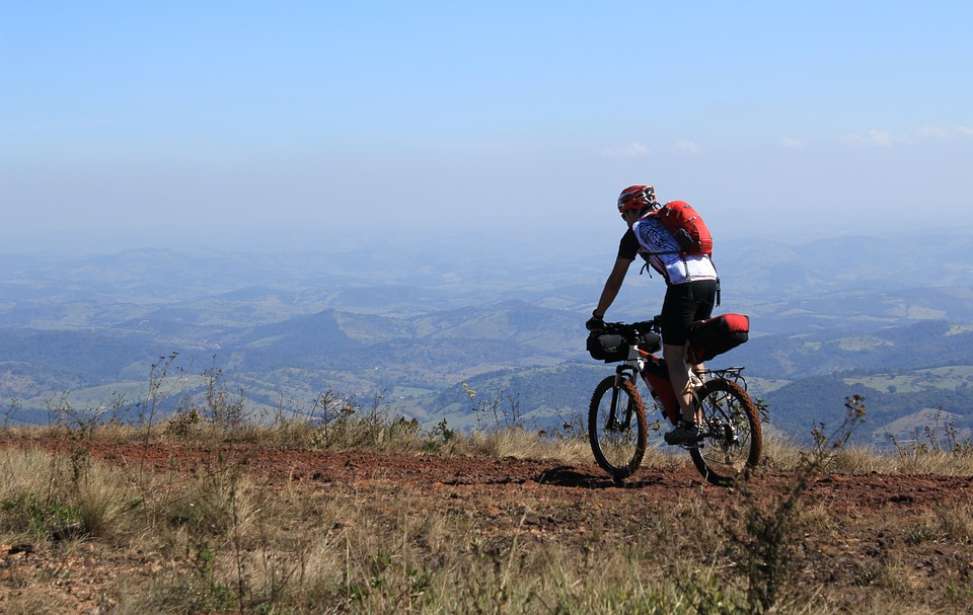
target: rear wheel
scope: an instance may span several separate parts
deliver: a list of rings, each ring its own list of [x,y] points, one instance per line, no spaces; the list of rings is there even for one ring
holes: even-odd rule
[[[608,376],[600,382],[593,393],[589,409],[588,424],[589,439],[596,462],[616,480],[622,480],[636,471],[642,461],[647,445],[647,427],[643,402],[635,384],[630,379]]]
[[[695,393],[702,413],[703,423],[701,429],[703,436],[698,448],[690,449],[691,457],[697,469],[709,482],[719,485],[731,484],[747,471],[759,463],[762,447],[761,425],[757,408],[745,390],[738,385],[721,377],[704,383]]]

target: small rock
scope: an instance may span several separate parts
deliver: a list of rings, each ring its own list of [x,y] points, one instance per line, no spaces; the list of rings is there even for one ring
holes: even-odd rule
[[[35,549],[33,545],[28,543],[23,543],[25,544],[20,544],[11,546],[8,551],[7,555],[14,555],[22,553],[25,554],[30,554],[34,553]]]

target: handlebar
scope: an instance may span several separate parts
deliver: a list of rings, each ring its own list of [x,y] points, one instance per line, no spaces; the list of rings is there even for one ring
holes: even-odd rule
[[[634,339],[640,335],[651,332],[656,333],[661,333],[661,315],[657,315],[652,320],[646,321],[642,321],[628,324],[619,322],[605,323],[604,332],[622,335],[630,340]]]

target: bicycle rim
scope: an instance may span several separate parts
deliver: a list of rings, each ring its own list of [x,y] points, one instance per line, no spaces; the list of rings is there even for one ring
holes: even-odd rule
[[[646,448],[647,430],[642,399],[632,381],[624,380],[616,387],[614,375],[604,379],[595,389],[589,410],[588,430],[590,443],[596,462],[614,478],[619,479],[629,476],[637,469],[641,462]]]
[[[698,403],[702,411],[705,436],[699,448],[691,451],[694,463],[702,474],[711,482],[718,484],[726,484],[733,481],[745,471],[759,462],[762,443],[761,429],[755,406],[747,393],[734,383],[718,379],[707,382],[697,392]]]

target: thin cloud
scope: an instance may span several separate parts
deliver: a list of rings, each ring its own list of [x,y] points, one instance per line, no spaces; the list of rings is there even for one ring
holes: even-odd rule
[[[916,131],[917,136],[921,139],[930,140],[947,140],[957,138],[968,138],[973,137],[973,127],[957,125],[951,126],[923,126]]]
[[[698,154],[701,150],[700,146],[696,142],[689,140],[682,139],[674,142],[673,148],[676,152],[686,154],[693,155]]]
[[[803,149],[805,146],[805,142],[799,139],[790,137],[784,137],[780,142],[781,146],[788,149]]]
[[[895,139],[888,131],[880,129],[871,129],[863,133],[855,133],[847,135],[840,140],[847,145],[860,146],[890,147],[895,143]]]
[[[961,125],[925,125],[903,134],[895,135],[886,130],[880,129],[871,129],[862,133],[854,133],[842,137],[841,141],[847,145],[881,147],[886,148],[902,144],[914,144],[932,141],[947,141],[956,139],[973,138],[973,127]]]
[[[643,158],[649,156],[649,148],[645,145],[639,142],[632,142],[621,146],[606,148],[598,152],[601,156],[606,158],[627,159]]]
[[[940,126],[922,126],[916,132],[917,136],[922,139],[944,139],[949,137],[949,130]]]

